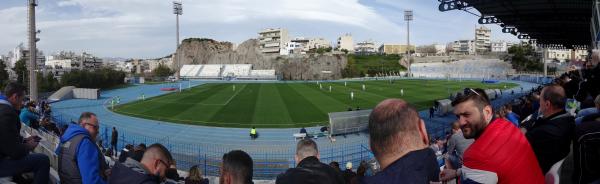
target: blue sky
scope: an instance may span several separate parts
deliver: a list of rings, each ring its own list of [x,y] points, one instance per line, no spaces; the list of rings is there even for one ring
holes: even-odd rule
[[[403,20],[403,11],[410,8],[415,12],[414,20],[411,24],[411,43],[419,45],[437,43],[441,44],[460,39],[473,39],[478,17],[461,11],[438,12],[438,0],[183,0],[183,14],[180,18],[181,38],[201,37],[233,42],[238,44],[248,39],[257,37],[257,32],[264,28],[288,28],[291,37],[323,37],[332,42],[339,36],[345,33],[351,33],[355,42],[371,39],[379,44],[384,43],[406,43],[406,24]],[[150,58],[165,56],[173,52],[175,47],[175,17],[172,13],[172,0],[39,0],[37,11],[37,27],[42,31],[39,37],[38,47],[46,53],[67,50],[79,52],[84,51],[103,57]],[[0,54],[6,54],[21,42],[26,43],[27,12],[25,0],[3,0],[0,6]],[[502,33],[498,25],[487,25],[492,31],[492,40],[518,41],[515,36]]]

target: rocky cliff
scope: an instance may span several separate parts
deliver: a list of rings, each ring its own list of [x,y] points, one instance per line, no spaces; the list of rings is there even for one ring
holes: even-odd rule
[[[275,69],[277,74],[288,80],[305,80],[328,79],[340,79],[342,70],[347,65],[347,59],[345,55],[323,54],[325,55],[314,54],[310,54],[290,56],[268,55],[261,53],[258,39],[251,39],[241,43],[235,50],[232,43],[228,42],[221,42],[210,39],[204,39],[193,38],[184,40],[173,56],[175,58],[179,57],[182,64],[253,64],[253,69]]]

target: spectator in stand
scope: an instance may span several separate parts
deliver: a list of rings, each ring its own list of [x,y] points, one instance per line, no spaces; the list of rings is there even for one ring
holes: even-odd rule
[[[189,171],[188,176],[189,177],[185,178],[185,184],[209,184],[209,180],[207,178],[203,178],[202,173],[198,165],[195,165],[191,167]]]
[[[167,170],[173,161],[173,157],[167,148],[160,144],[151,144],[145,152],[140,162],[128,157],[124,163],[116,163],[111,172],[111,175],[109,179],[109,184],[158,184],[165,180]]]
[[[359,179],[364,177],[366,176],[367,168],[368,170],[368,165],[366,161],[361,161],[359,167],[357,168],[357,172],[355,177],[353,177],[349,184],[359,184]]]
[[[519,119],[520,119],[518,115],[512,111],[512,105],[510,104],[506,104],[504,107],[506,119],[510,121],[512,123],[518,128],[520,124],[518,123],[520,122]]]
[[[140,162],[143,157],[144,154],[146,150],[146,145],[143,143],[140,144],[134,148],[134,150],[131,156],[130,157],[135,160],[139,162]]]
[[[456,169],[461,167],[463,163],[463,156],[465,151],[474,141],[474,139],[466,139],[463,134],[461,128],[460,123],[457,121],[452,124],[452,134],[448,140],[447,159],[446,166],[452,169]]]
[[[132,154],[134,149],[133,145],[129,144],[127,144],[122,150],[119,156],[118,161],[121,163],[125,162],[127,158],[131,157]]]
[[[577,117],[575,120],[577,126],[578,125],[582,123],[580,122],[583,122],[585,117],[590,115],[600,113],[600,95],[599,95],[594,99],[594,103],[595,107],[592,107],[584,109],[578,112]]]
[[[110,144],[111,144],[110,150],[113,150],[115,154],[114,156],[116,156],[117,151],[118,135],[118,130],[117,132],[116,127],[113,126],[112,132],[111,135],[111,140]]]
[[[575,126],[574,117],[564,110],[566,101],[564,89],[560,86],[556,85],[552,85],[543,88],[540,97],[540,107],[539,111],[543,118],[537,119],[534,123],[531,128],[528,129],[526,136],[534,151],[543,173],[548,172],[553,165],[564,158],[570,153],[571,143],[574,137]]]
[[[32,128],[37,129],[39,128],[39,124],[38,119],[39,121],[39,116],[35,113],[34,108],[35,110],[35,102],[31,102],[27,103],[26,107],[22,108],[19,116],[20,120],[26,125]]]
[[[363,177],[360,183],[426,183],[439,181],[439,170],[434,151],[428,147],[429,140],[424,122],[415,109],[402,99],[387,99],[378,104],[372,111],[369,117],[368,129],[370,134],[370,147],[380,165],[381,171],[372,176]]]
[[[444,141],[439,138],[437,139],[436,139],[430,147],[434,152],[436,156],[436,160],[437,160],[439,166],[442,166],[444,162],[444,156],[443,158],[444,148]]]
[[[106,183],[107,176],[106,173],[109,168],[101,151],[95,143],[98,134],[99,125],[97,117],[94,113],[88,112],[83,112],[80,117],[77,125],[70,124],[65,133],[60,139],[60,143],[56,149],[56,153],[58,156],[58,172],[61,183],[96,183]]]
[[[329,163],[329,167],[330,166],[336,170],[337,171],[341,173],[342,172],[340,168],[339,163],[335,161],[333,161]]]
[[[344,179],[346,183],[351,183],[351,182],[357,175],[352,169],[352,162],[347,162],[346,165],[346,169],[343,173]]]
[[[451,169],[447,169],[443,170],[440,176],[443,181],[446,181],[461,176],[462,183],[544,183],[544,177],[538,164],[534,153],[524,135],[513,125],[507,121],[499,118],[493,119],[493,111],[489,99],[483,89],[469,89],[468,93],[454,100],[452,104],[463,134],[466,139],[476,139],[465,152],[463,156],[463,167],[457,170]],[[518,149],[518,154],[514,153]]]
[[[220,168],[220,172],[221,174],[219,179],[219,183],[224,184],[251,184],[253,183],[252,179],[253,175],[253,161],[251,157],[245,152],[240,150],[235,150],[228,153],[224,154],[222,160],[222,164]]]
[[[298,142],[295,156],[295,160],[297,164],[296,168],[290,168],[284,173],[278,176],[276,180],[276,184],[317,184],[321,183],[325,184],[341,184],[345,183],[343,175],[330,166],[319,161],[320,155],[316,143],[311,139],[303,139]]]
[[[573,150],[574,168],[573,183],[600,183],[600,168],[598,168],[600,161],[598,158],[598,151],[600,148],[600,143],[597,141],[600,137],[600,113],[596,113],[584,117],[581,124],[576,126]]]
[[[22,102],[25,95],[25,87],[16,83],[10,83],[5,86],[4,94],[0,94],[0,177],[9,177],[29,172],[34,172],[34,178],[33,183],[38,184],[47,184],[49,180],[49,158],[43,154],[30,154],[28,153],[37,147],[40,138],[36,136],[32,136],[25,138],[21,137],[20,134],[21,125],[17,111],[22,107]]]

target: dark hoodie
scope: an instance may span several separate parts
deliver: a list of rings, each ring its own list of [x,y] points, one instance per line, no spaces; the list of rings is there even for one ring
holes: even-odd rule
[[[112,168],[111,175],[108,182],[110,184],[156,184],[160,183],[160,177],[153,175],[151,175],[149,170],[143,165],[139,162],[131,158],[127,158],[124,163],[115,163],[115,166]]]
[[[70,124],[63,135],[60,139],[60,143],[61,145],[78,135],[83,135],[84,137],[77,148],[77,158],[83,158],[81,159],[77,159],[77,164],[81,177],[82,183],[93,183],[98,184],[105,183],[105,180],[101,177],[99,173],[105,173],[100,171],[100,160],[94,158],[99,158],[100,153],[98,148],[91,139],[89,134],[86,129],[78,125]],[[60,152],[60,145],[55,151],[57,155],[61,155]],[[72,159],[71,157],[66,159]]]

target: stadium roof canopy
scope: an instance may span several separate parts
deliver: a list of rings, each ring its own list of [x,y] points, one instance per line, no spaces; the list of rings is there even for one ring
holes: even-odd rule
[[[550,45],[559,46],[567,48],[583,48],[592,44],[591,27],[593,0],[440,0],[439,11],[459,10],[463,10],[480,17],[479,24],[498,24],[503,27],[503,32],[512,34],[516,36],[520,39],[531,39],[542,45]],[[472,9],[476,9],[480,14],[473,13]]]

